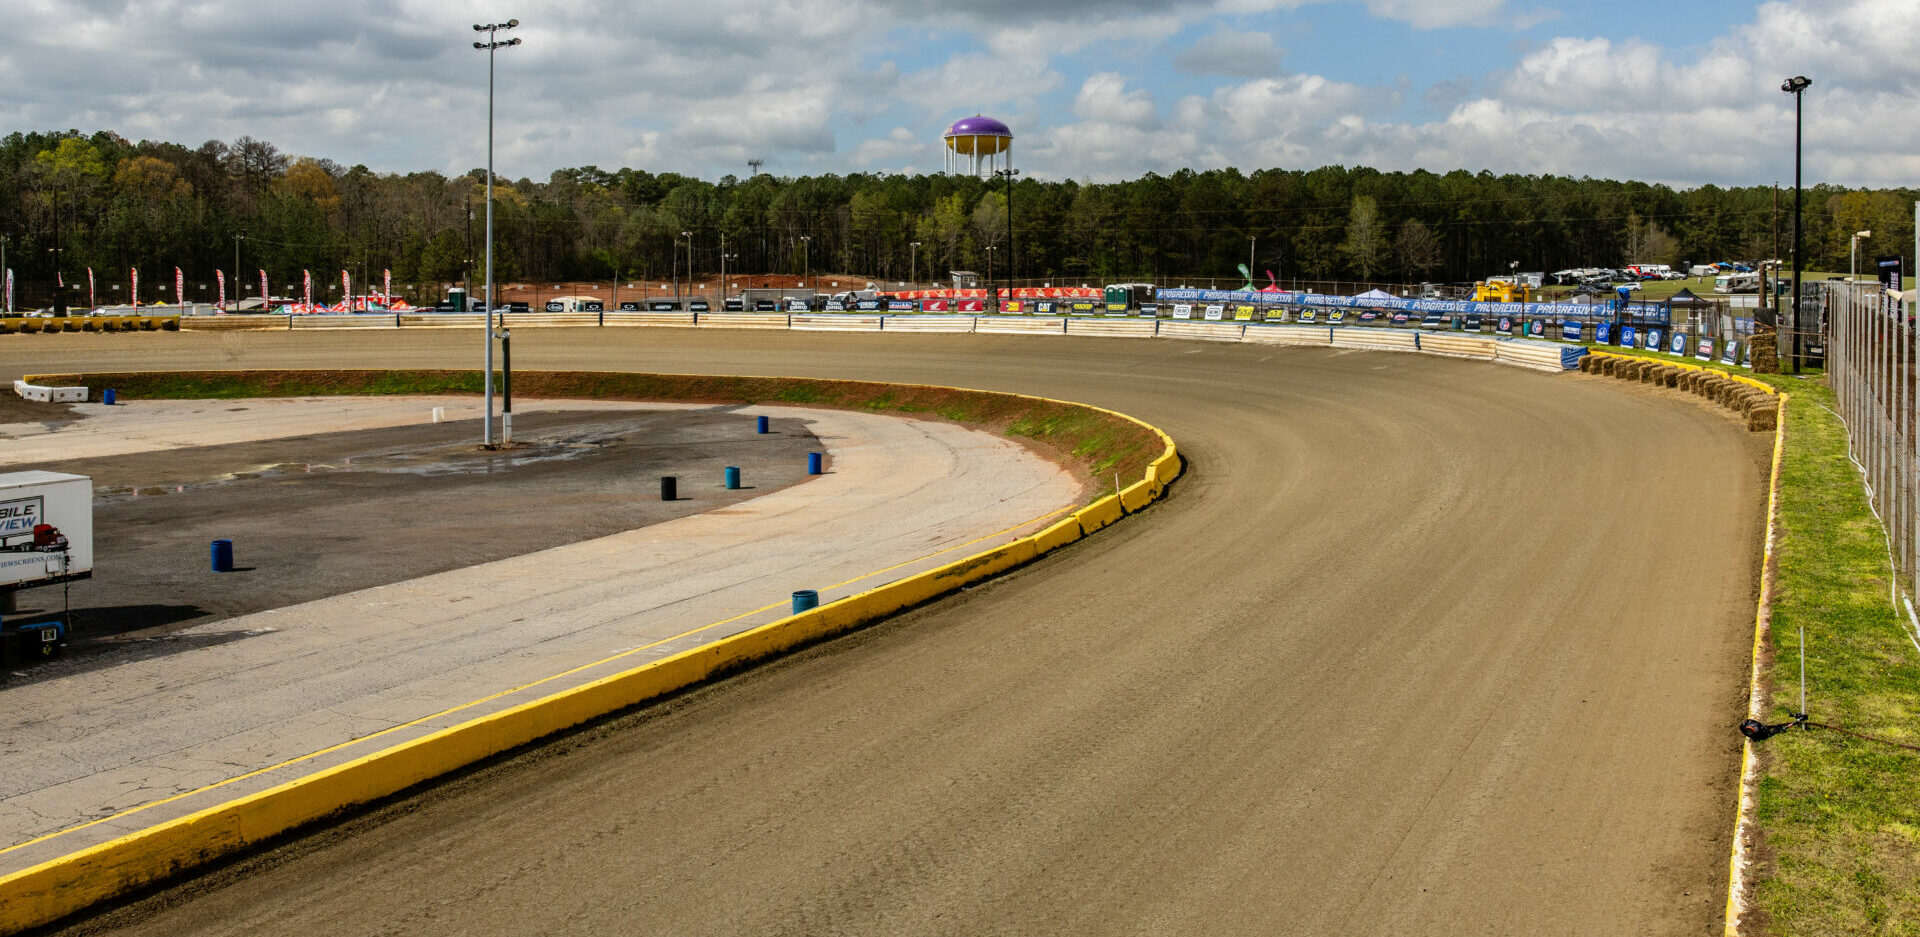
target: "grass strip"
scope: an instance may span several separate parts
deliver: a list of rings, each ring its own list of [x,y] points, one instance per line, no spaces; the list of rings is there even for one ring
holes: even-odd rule
[[[1805,628],[1808,709],[1812,720],[1911,744],[1920,739],[1913,726],[1920,711],[1920,655],[1906,635],[1905,614],[1889,602],[1890,568],[1883,528],[1871,512],[1860,475],[1847,457],[1847,434],[1823,374],[1762,375],[1689,358],[1690,363],[1750,376],[1790,393],[1782,467],[1776,593],[1768,642],[1769,722],[1788,722],[1799,708],[1799,630]],[[1782,733],[1762,744],[1756,810],[1759,847],[1754,853],[1753,892],[1746,933],[1797,937],[1852,935],[1920,935],[1920,754],[1815,729]],[[1598,350],[1671,361],[1672,355],[1595,346]]]
[[[1096,408],[1020,395],[925,385],[791,378],[606,372],[516,371],[513,376],[515,396],[526,398],[575,398],[712,403],[729,405],[780,404],[898,414],[959,423],[1022,440],[1070,465],[1081,474],[1096,498],[1113,493],[1116,477],[1125,485],[1142,477],[1148,464],[1164,451],[1159,437],[1143,424]],[[34,380],[66,386],[112,386],[123,399],[220,399],[349,395],[433,395],[482,393],[482,374],[475,370],[259,370],[57,374],[36,376]]]

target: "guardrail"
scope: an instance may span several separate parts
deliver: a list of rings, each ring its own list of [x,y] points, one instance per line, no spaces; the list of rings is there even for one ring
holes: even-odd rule
[[[1548,342],[1516,336],[1425,330],[1384,325],[1313,325],[1103,316],[1079,317],[1049,316],[846,313],[795,313],[589,312],[505,314],[501,319],[505,327],[681,327],[768,330],[906,332],[1152,338],[1420,352],[1491,361],[1544,370],[1565,370],[1575,367],[1585,348],[1577,344]],[[482,314],[419,314],[290,315],[194,317],[180,320],[186,330],[264,329],[480,328],[484,320]]]

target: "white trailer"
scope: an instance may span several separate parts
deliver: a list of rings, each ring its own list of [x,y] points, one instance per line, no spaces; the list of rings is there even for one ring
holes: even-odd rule
[[[9,601],[13,590],[90,578],[93,566],[92,484],[86,476],[39,471],[0,473],[0,590]],[[8,600],[0,608],[12,605]]]

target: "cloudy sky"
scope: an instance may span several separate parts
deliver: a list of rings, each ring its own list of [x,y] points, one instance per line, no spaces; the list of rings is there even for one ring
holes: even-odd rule
[[[1109,180],[1188,167],[1303,168],[1332,164],[1636,178],[1688,186],[1791,181],[1793,108],[1778,84],[1795,73],[1815,79],[1807,98],[1807,179],[1849,185],[1920,185],[1920,3],[1915,0],[1158,0],[548,0],[497,0],[482,12],[521,20],[523,45],[500,53],[497,169],[514,178],[582,164],[742,176],[751,157],[776,174],[941,170],[940,133],[955,119],[978,112],[1002,118],[1016,130],[1016,164],[1039,177]],[[11,39],[0,50],[0,131],[79,128],[189,144],[254,135],[292,152],[388,171],[463,171],[484,164],[486,55],[472,49],[474,5],[413,0],[4,0]]]

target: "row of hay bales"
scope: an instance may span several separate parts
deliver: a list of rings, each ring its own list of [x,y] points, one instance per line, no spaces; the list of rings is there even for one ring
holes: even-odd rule
[[[1584,372],[1611,376],[1624,380],[1645,382],[1695,393],[1727,408],[1744,419],[1751,431],[1774,431],[1778,421],[1780,401],[1777,393],[1712,370],[1684,366],[1655,360],[1600,353],[1581,358],[1580,369]]]
[[[25,333],[154,331],[179,329],[179,316],[70,316],[66,317],[0,317],[0,334]]]

